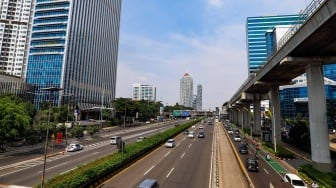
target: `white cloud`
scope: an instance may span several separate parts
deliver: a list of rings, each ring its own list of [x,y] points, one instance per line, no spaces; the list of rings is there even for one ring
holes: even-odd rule
[[[222,0],[210,0],[208,1],[211,6],[219,7],[222,6],[223,3]]]

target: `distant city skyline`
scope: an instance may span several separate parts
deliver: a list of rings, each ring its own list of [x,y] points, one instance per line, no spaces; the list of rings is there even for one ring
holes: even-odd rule
[[[228,101],[248,77],[246,35],[246,17],[260,16],[297,14],[306,7],[310,0],[285,0],[281,1],[273,0],[262,1],[256,0],[241,0],[229,1],[219,0],[193,1],[192,7],[189,0],[169,1],[145,0],[147,1],[123,1],[122,6],[121,24],[116,96],[130,98],[132,89],[131,85],[136,82],[149,83],[158,86],[157,97],[171,106],[179,102],[179,80],[186,71],[192,75],[195,83],[203,83],[203,109],[207,110],[222,106],[224,102]]]

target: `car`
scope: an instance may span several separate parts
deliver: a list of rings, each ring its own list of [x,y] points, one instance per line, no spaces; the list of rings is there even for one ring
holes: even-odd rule
[[[175,146],[175,140],[173,139],[168,139],[165,144],[165,147],[170,148],[176,147]]]
[[[83,145],[76,143],[72,143],[74,144],[70,144],[66,147],[66,151],[68,152],[72,152],[76,151],[83,150]]]
[[[198,134],[198,138],[204,138],[205,136],[204,132],[199,132]]]
[[[307,188],[307,186],[303,180],[297,175],[292,173],[286,173],[285,175],[284,173],[283,180],[285,182],[287,182],[291,184],[293,188]]]
[[[233,138],[235,142],[240,142],[241,141],[241,137],[239,135],[235,135],[234,138]]]
[[[231,128],[227,130],[228,134],[233,134],[233,130]]]
[[[199,129],[204,129],[204,127],[205,126],[201,125],[200,124]]]
[[[186,136],[189,138],[194,138],[195,136],[193,131],[189,131],[188,135]]]
[[[237,129],[233,132],[237,135],[241,134],[240,133],[239,129]]]
[[[157,180],[153,179],[146,179],[142,181],[137,187],[138,188],[159,188],[159,182],[158,184]]]
[[[246,158],[246,167],[248,171],[259,171],[259,162],[257,158]]]
[[[119,142],[123,141],[122,140],[121,136],[114,136],[110,137],[110,144],[115,145]]]
[[[239,147],[239,153],[242,154],[248,154],[248,148],[246,144],[241,144]]]
[[[185,130],[183,133],[184,135],[188,135],[189,131],[190,130]]]
[[[144,140],[145,138],[146,140],[146,137],[142,136],[137,138],[137,142],[140,142]]]

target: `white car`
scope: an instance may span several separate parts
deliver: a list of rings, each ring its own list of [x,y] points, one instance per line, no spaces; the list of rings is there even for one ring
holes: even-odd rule
[[[229,133],[227,134],[233,134],[233,130],[231,129],[230,128],[227,132]]]
[[[144,140],[145,139],[147,138],[142,136],[137,138],[137,142],[140,142]]]
[[[189,138],[194,138],[195,136],[193,131],[189,131],[188,135],[186,136]]]
[[[307,188],[307,186],[303,180],[298,176],[295,174],[290,173],[286,173],[283,177],[283,181],[286,182],[290,183],[293,186],[291,187],[298,188]]]
[[[233,139],[235,140],[233,141],[240,142],[241,140],[241,139],[239,135],[235,135]]]
[[[173,139],[168,139],[165,144],[165,147],[170,148],[174,147],[175,145],[175,140]]]
[[[78,151],[83,149],[83,146],[80,144],[70,144],[66,147],[66,151],[69,152],[71,152]]]

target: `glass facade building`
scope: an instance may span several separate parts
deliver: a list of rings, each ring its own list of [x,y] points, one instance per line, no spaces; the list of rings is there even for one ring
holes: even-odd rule
[[[34,102],[38,107],[42,101],[51,100],[56,104],[60,104],[64,97],[71,97],[78,107],[82,109],[90,108],[96,106],[106,105],[115,98],[117,62],[120,20],[121,0],[107,0],[103,1],[81,0],[36,0],[35,6],[27,68],[25,78],[27,83],[32,84],[36,86],[36,94]],[[65,90],[53,93],[54,97],[47,96],[41,89],[50,87],[61,88]]]
[[[306,80],[306,76],[303,75],[293,80],[297,84],[286,86],[281,86],[279,91],[280,97],[281,115],[283,119],[294,119],[300,114],[302,118],[307,119],[309,118],[308,103],[308,93]],[[336,115],[331,112],[335,111],[336,103],[336,82],[325,77],[325,91],[326,97],[327,113],[328,111],[327,117],[328,127],[333,128],[335,123],[332,116]]]
[[[247,17],[246,29],[247,33],[246,32],[248,59],[248,67],[249,75],[257,72],[264,66],[267,61],[267,57],[270,51],[274,51],[271,49],[274,45],[273,37],[271,34],[267,34],[268,31],[273,30],[277,26],[288,26],[303,23],[301,15],[279,15],[277,16],[271,16]]]

